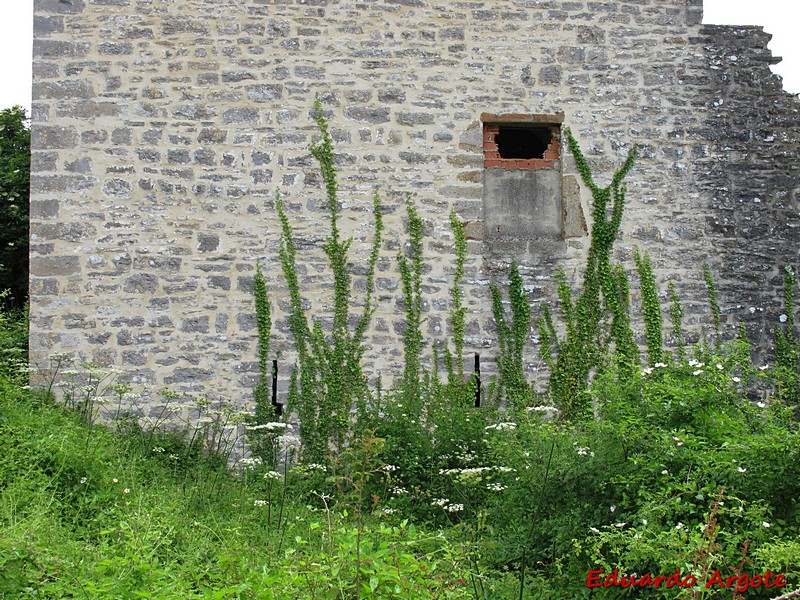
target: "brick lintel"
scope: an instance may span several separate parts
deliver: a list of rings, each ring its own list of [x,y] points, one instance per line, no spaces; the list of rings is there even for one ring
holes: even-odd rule
[[[501,114],[487,113],[481,113],[481,121],[484,123],[500,124],[529,123],[559,124],[564,123],[565,113],[546,114],[523,114],[517,113]]]

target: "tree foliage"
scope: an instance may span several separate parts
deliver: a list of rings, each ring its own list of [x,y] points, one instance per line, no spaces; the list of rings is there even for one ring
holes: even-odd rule
[[[20,106],[0,111],[0,290],[11,290],[7,301],[20,307],[27,301],[28,291],[29,186],[30,176],[30,133],[25,112]]]

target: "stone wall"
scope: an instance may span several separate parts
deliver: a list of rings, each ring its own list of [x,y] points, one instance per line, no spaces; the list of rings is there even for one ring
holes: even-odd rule
[[[762,29],[703,26],[701,0],[498,0],[492,1],[410,0],[35,0],[31,232],[31,360],[42,365],[53,352],[71,352],[86,360],[120,366],[134,384],[195,391],[247,403],[257,376],[255,322],[250,283],[258,260],[267,274],[274,311],[285,311],[288,301],[277,258],[276,191],[284,196],[299,244],[301,277],[310,307],[329,308],[331,281],[320,246],[326,232],[321,178],[307,146],[318,137],[311,108],[319,96],[336,140],[343,211],[355,265],[364,264],[372,234],[369,212],[374,186],[381,187],[387,235],[376,280],[378,306],[369,340],[368,371],[395,372],[403,355],[398,336],[403,323],[396,255],[404,243],[404,199],[410,193],[426,223],[426,331],[433,343],[445,343],[453,258],[448,216],[452,207],[466,223],[470,241],[465,282],[468,349],[491,361],[494,339],[487,284],[493,278],[503,279],[510,259],[518,260],[535,303],[553,300],[553,275],[560,266],[574,279],[585,254],[589,198],[562,143],[560,170],[564,214],[562,238],[484,240],[484,164],[481,114],[560,114],[580,142],[599,182],[606,182],[634,143],[641,155],[629,178],[628,206],[617,253],[631,270],[634,245],[650,252],[662,285],[675,280],[695,331],[709,320],[701,264],[707,260],[715,270],[728,331],[745,318],[751,336],[765,347],[779,314],[780,274],[784,263],[797,265],[800,181],[797,174],[799,105],[767,68],[773,60]],[[292,359],[285,315],[276,324],[274,348],[285,367]],[[539,365],[535,344],[530,344],[530,371]],[[356,265],[355,288],[364,280]]]

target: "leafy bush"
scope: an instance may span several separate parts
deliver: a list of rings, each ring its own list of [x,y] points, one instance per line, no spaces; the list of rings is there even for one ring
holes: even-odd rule
[[[23,383],[27,377],[28,331],[28,314],[27,309],[11,309],[0,310],[0,375]],[[7,297],[8,293],[0,293],[0,299]]]

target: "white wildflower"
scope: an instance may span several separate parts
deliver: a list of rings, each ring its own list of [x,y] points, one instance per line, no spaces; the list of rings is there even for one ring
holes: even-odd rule
[[[615,523],[615,527],[620,528],[621,528],[625,527],[626,523],[626,522]]]
[[[577,448],[577,454],[580,456],[585,456],[589,454],[589,448],[587,447],[581,447]]]
[[[280,480],[282,479],[281,474],[275,471],[269,471],[264,474],[264,479]]]
[[[600,530],[595,527],[590,527],[590,530],[595,533],[600,533]]]
[[[486,488],[491,491],[499,491],[497,492],[507,489],[507,486],[504,486],[498,483],[490,483],[486,485]]]
[[[667,366],[667,364],[662,362],[658,362],[654,364],[655,369],[656,368],[666,368]]]
[[[742,382],[741,381],[741,379],[737,376],[733,376],[735,377],[732,377],[733,382],[738,383]]]
[[[395,495],[403,495],[408,493],[407,489],[403,487],[394,487],[390,489],[390,492]]]
[[[463,511],[465,505],[461,504],[451,504],[443,508],[448,512],[456,512]]]
[[[669,473],[670,472],[666,469],[665,469],[661,471],[661,474],[664,475],[668,475]]]
[[[431,503],[432,506],[436,506],[443,507],[449,504],[450,500],[446,498],[435,498]]]
[[[611,505],[610,508],[610,510],[612,513],[616,511],[616,507],[615,505]]]
[[[737,467],[737,471],[740,473],[744,473],[748,470],[745,468],[741,467]]]
[[[128,494],[130,491],[130,489],[129,488],[125,488],[123,491],[124,494]]]
[[[383,508],[381,512],[386,515],[390,515],[395,513],[396,511],[396,509],[386,507],[388,508]]]
[[[771,527],[770,523],[766,522],[762,522],[762,527],[766,528],[770,528]]]
[[[492,467],[473,467],[467,468],[461,470],[462,473],[467,474],[479,474],[492,469]]]
[[[87,477],[83,477],[80,479],[80,483],[82,484],[85,484],[87,481]]]
[[[762,402],[757,402],[756,405],[760,408],[764,408],[766,407],[766,403]]]
[[[675,527],[676,530],[680,530],[684,527],[683,523],[679,522]]]
[[[786,314],[781,314],[779,317],[779,321],[782,323],[784,323],[786,322],[788,318]]]
[[[760,367],[759,368],[760,371],[764,371],[768,369],[769,369],[769,365],[767,364]]]
[[[644,526],[647,526],[648,524],[648,520],[646,519],[642,519],[642,522]]]
[[[152,450],[153,453],[164,453],[165,451],[166,450],[162,447],[156,446],[158,447],[153,447]]]
[[[716,367],[719,370],[723,370],[724,368],[722,364],[717,362]]]
[[[703,373],[702,369],[698,369],[693,372],[694,377],[695,376],[697,376]]]
[[[517,425],[514,423],[509,422],[500,423],[491,425],[485,427],[486,430],[509,431],[516,429]]]
[[[647,375],[652,374],[652,373],[654,369],[653,367],[645,367],[647,368],[643,368],[641,372],[642,375]]]
[[[380,468],[379,470],[388,473],[393,472],[398,470],[398,467],[394,465],[388,464]]]
[[[254,502],[254,506],[258,507],[265,506],[266,506],[270,503],[266,500],[255,500]]]

